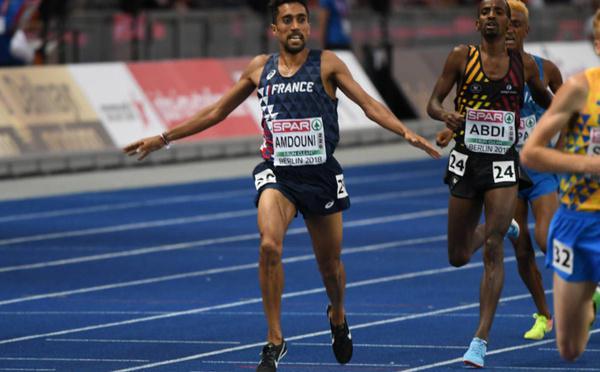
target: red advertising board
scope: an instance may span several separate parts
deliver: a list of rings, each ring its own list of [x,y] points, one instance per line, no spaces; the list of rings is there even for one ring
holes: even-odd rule
[[[149,100],[166,125],[170,128],[189,118],[202,109],[218,100],[229,89],[233,86],[234,82],[222,61],[211,59],[197,60],[190,60],[136,63],[128,64],[128,67]],[[229,115],[224,122],[199,134],[186,138],[187,141],[210,138],[225,138],[251,136],[258,136],[260,132],[258,123],[246,105],[241,105]]]

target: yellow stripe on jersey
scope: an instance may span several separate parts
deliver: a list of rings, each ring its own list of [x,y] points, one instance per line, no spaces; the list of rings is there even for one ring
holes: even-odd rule
[[[584,71],[589,85],[589,89],[587,101],[576,122],[567,132],[565,140],[565,147],[563,151],[574,154],[587,155],[591,139],[591,129],[600,127],[600,68],[592,68]],[[561,203],[571,209],[579,211],[600,211],[600,191],[599,176],[595,176],[582,174],[567,174],[562,177],[560,185],[561,198]]]

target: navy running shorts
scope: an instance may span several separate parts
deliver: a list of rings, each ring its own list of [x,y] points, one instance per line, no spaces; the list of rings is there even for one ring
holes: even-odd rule
[[[348,209],[350,205],[350,199],[345,186],[343,172],[341,166],[333,157],[329,157],[325,164],[301,166],[283,166],[275,167],[272,161],[264,161],[257,165],[253,172],[254,181],[257,192],[255,203],[257,207],[262,192],[271,187],[279,191],[296,206],[297,210],[301,212],[305,218],[311,215],[327,215]]]

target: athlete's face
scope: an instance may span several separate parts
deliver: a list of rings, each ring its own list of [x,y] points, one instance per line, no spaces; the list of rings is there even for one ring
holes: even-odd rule
[[[522,50],[524,41],[528,34],[529,30],[529,26],[528,19],[526,15],[517,11],[513,11],[511,18],[511,23],[507,33],[506,39],[506,43],[507,47],[511,49]]]
[[[506,35],[510,21],[508,17],[507,4],[505,0],[482,0],[479,5],[479,11],[476,23],[477,30],[486,38],[495,38]]]
[[[277,37],[280,43],[288,53],[297,54],[304,49],[310,33],[310,26],[307,11],[303,5],[299,3],[285,3],[279,6],[276,23],[272,25],[273,34]]]

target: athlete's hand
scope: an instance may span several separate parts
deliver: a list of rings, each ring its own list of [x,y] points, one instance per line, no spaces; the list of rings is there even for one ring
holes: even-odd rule
[[[411,131],[407,131],[404,135],[404,137],[411,145],[421,149],[428,153],[432,158],[439,159],[441,158],[441,154],[437,150],[431,143],[424,138],[416,134]]]
[[[444,122],[447,128],[453,131],[461,127],[463,124],[465,120],[464,116],[456,112],[447,112],[442,115],[442,117]]]
[[[436,138],[436,143],[438,147],[443,148],[444,148],[449,144],[453,137],[454,132],[453,131],[448,129],[444,129],[437,133]]]
[[[158,136],[148,137],[128,145],[123,148],[123,152],[130,156],[135,156],[139,154],[138,161],[140,161],[147,157],[151,152],[158,150],[164,147],[166,145],[159,134]]]

